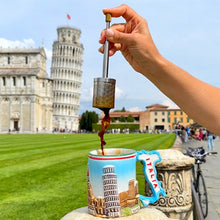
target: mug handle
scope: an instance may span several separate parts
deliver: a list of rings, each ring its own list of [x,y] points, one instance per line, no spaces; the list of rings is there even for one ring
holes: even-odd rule
[[[136,161],[142,161],[143,163],[143,170],[145,178],[145,179],[149,184],[153,195],[152,197],[142,196],[144,195],[139,195],[139,197],[144,207],[148,206],[151,202],[152,203],[156,202],[159,198],[160,194],[162,194],[162,196],[166,196],[166,194],[164,190],[161,185],[161,181],[160,183],[157,178],[157,173],[155,165],[156,163],[161,161],[161,158],[159,152],[155,151],[150,151],[140,150],[142,151],[137,151],[136,157]]]

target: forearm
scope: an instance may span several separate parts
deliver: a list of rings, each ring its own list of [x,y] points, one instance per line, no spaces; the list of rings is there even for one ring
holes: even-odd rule
[[[123,17],[127,22],[113,25],[110,29],[103,31],[99,43],[104,44],[106,38],[110,41],[110,45],[109,56],[114,55],[116,51],[120,50],[125,58],[136,71],[141,73],[151,81],[166,95],[171,99],[185,112],[194,120],[215,133],[220,135],[220,89],[201,81],[167,60],[161,56],[154,43],[147,25],[147,21],[141,17],[132,9],[125,4],[115,8],[105,9],[103,10],[104,14],[109,13],[114,17]],[[102,45],[100,52],[104,53],[104,48]]]
[[[220,89],[210,85],[194,77],[185,71],[162,57],[160,57],[154,64],[151,69],[151,72],[143,72],[143,76],[144,75],[151,81],[166,95],[172,100],[185,112],[193,119],[200,124],[205,127],[220,135]]]

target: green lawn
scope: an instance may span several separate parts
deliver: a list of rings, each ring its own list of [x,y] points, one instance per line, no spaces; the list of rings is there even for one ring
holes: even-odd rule
[[[15,220],[19,219],[24,220],[43,220],[45,219],[58,220],[67,213],[77,208],[82,207],[87,205],[86,183],[87,157],[89,151],[100,147],[99,137],[95,134],[75,134],[43,135],[37,134],[35,135],[0,135],[0,219],[6,220],[11,219]],[[148,150],[170,148],[174,142],[175,134],[108,134],[104,136],[107,143],[106,148],[113,147],[117,147],[130,148],[138,150],[143,149]],[[137,169],[137,173],[139,184],[139,192],[144,193],[144,182],[141,178],[141,167],[139,163]]]

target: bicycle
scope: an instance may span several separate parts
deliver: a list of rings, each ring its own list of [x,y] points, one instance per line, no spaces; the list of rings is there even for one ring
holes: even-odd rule
[[[199,203],[203,217],[206,218],[208,214],[208,198],[206,186],[205,182],[200,165],[201,164],[206,162],[206,156],[209,155],[217,154],[217,152],[205,152],[205,149],[202,147],[195,148],[188,147],[186,153],[187,155],[195,158],[195,164],[193,167],[192,165],[192,182],[196,192],[198,196]],[[195,165],[196,165],[196,169],[195,166]]]

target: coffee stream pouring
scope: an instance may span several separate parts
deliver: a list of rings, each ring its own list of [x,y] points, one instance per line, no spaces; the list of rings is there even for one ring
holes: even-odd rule
[[[93,107],[99,108],[105,112],[111,110],[109,109],[114,108],[115,92],[115,84],[116,80],[114,79],[108,78],[109,55],[109,42],[106,38],[104,46],[103,69],[103,73],[102,78],[94,78],[93,98]],[[106,16],[106,28],[107,30],[110,26],[111,18],[111,14],[107,13]]]

